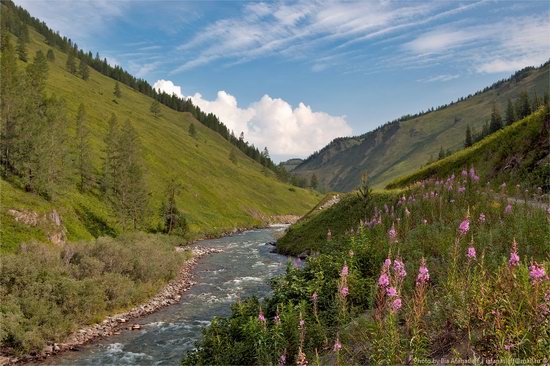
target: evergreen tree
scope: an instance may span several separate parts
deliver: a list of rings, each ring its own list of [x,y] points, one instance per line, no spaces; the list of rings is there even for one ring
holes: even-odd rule
[[[84,58],[81,58],[79,66],[79,72],[83,80],[88,80],[89,78],[89,68]]]
[[[115,114],[113,113],[110,118],[108,124],[108,130],[104,140],[105,145],[100,187],[103,192],[110,196],[113,194],[116,184],[115,179],[115,175],[117,159],[117,148],[118,134],[119,132],[117,118]]]
[[[54,51],[50,48],[49,50],[48,48],[47,55],[47,60],[51,62],[54,62],[55,60],[55,55]]]
[[[528,94],[526,91],[522,91],[524,92],[521,92],[517,101],[516,102],[516,115],[517,119],[522,119],[529,115],[531,112],[531,107]]]
[[[364,172],[361,177],[361,180],[360,185],[358,189],[358,196],[359,198],[362,202],[364,211],[367,212],[370,201],[372,190],[369,183],[368,178],[368,173]]]
[[[310,179],[310,187],[314,189],[317,189],[318,187],[318,181],[317,177],[315,173],[313,173]]]
[[[25,41],[24,41],[23,37],[19,37],[17,40],[16,48],[18,56],[21,61],[27,62],[28,60],[26,45]]]
[[[76,74],[77,71],[76,66],[74,54],[71,52],[69,52],[66,64],[66,67],[67,71],[73,74]]]
[[[29,86],[34,89],[36,93],[42,94],[45,90],[48,73],[48,69],[49,69],[46,58],[41,50],[38,50],[35,55],[33,62],[27,66],[27,71]]]
[[[86,111],[83,103],[81,103],[78,110],[76,121],[76,140],[77,148],[76,165],[79,177],[79,189],[83,192],[89,191],[93,183],[93,167],[91,161],[91,152],[89,128],[88,129]]]
[[[472,134],[471,130],[469,125],[467,125],[466,131],[466,135],[464,145],[465,148],[472,146],[473,143]]]
[[[234,149],[232,148],[230,151],[229,156],[229,160],[235,164],[239,163],[238,162],[237,154],[236,153]]]
[[[168,183],[165,192],[165,199],[161,207],[161,215],[164,225],[163,232],[170,235],[171,234],[180,236],[184,236],[188,231],[188,226],[186,220],[177,207],[176,200],[181,187],[173,177]]]
[[[189,126],[188,131],[189,135],[193,138],[195,138],[197,135],[196,127],[195,127],[194,123],[191,123]]]
[[[122,95],[120,87],[118,82],[115,83],[115,84],[113,93],[115,97],[120,98],[121,98]]]
[[[495,102],[493,104],[490,123],[489,128],[489,133],[493,133],[497,131],[502,128],[502,119]]]
[[[161,115],[161,111],[160,104],[156,99],[155,101],[153,101],[150,107],[150,112],[157,118]]]
[[[438,156],[438,160],[440,160],[444,158],[445,158],[445,152],[442,146],[441,145],[440,150]]]
[[[508,125],[512,124],[515,120],[515,116],[514,109],[512,102],[510,98],[509,97],[507,102],[506,117],[506,124]]]
[[[129,121],[127,121],[120,132],[116,145],[115,168],[114,203],[123,226],[135,229],[141,226],[147,214],[148,200],[148,195],[144,179],[141,163],[139,139],[137,133]]]

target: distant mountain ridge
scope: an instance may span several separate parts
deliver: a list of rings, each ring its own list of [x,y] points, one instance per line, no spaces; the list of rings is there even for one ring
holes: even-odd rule
[[[413,115],[407,115],[381,126],[374,130],[358,136],[337,138],[319,151],[311,155],[291,172],[297,176],[307,179],[315,174],[322,188],[337,191],[351,191],[359,185],[363,173],[367,172],[371,183],[376,187],[380,187],[392,180],[412,172],[428,162],[431,157],[436,157],[441,148],[455,151],[463,147],[466,129],[468,125],[475,131],[479,131],[489,119],[494,102],[503,114],[508,98],[515,100],[521,92],[526,91],[531,95],[537,93],[540,97],[549,89],[549,61],[539,67],[529,67],[519,71],[507,79],[499,81],[476,93],[446,105]]]

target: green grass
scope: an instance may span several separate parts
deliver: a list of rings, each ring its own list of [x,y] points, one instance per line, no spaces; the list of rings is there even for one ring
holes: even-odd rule
[[[264,215],[285,214],[301,215],[309,211],[321,197],[318,193],[288,185],[278,181],[270,171],[266,172],[260,165],[236,149],[219,135],[201,124],[188,113],[183,113],[161,106],[162,116],[157,119],[148,111],[153,100],[120,83],[123,98],[117,99],[113,96],[115,81],[91,69],[89,81],[85,81],[65,71],[66,55],[55,48],[55,63],[49,63],[49,75],[47,83],[47,93],[65,98],[70,125],[70,134],[74,136],[76,112],[81,101],[85,104],[91,133],[94,169],[100,172],[104,136],[107,131],[107,123],[111,113],[116,113],[120,124],[129,118],[139,135],[143,151],[146,183],[151,193],[151,227],[156,227],[156,214],[159,208],[166,182],[174,175],[184,186],[177,205],[185,215],[189,223],[192,237],[204,234],[215,234],[238,227],[249,227],[263,224],[254,211]],[[108,202],[96,191],[83,195],[77,192],[74,174],[71,186],[52,202],[47,202],[15,188],[6,182],[2,182],[2,250],[16,247],[21,240],[31,238],[44,239],[37,231],[15,225],[6,211],[24,203],[30,209],[58,209],[67,228],[70,239],[88,239],[99,234],[113,234],[120,230]],[[46,53],[49,47],[45,44],[41,35],[31,30],[31,42],[28,47],[28,54],[33,55],[39,49]],[[187,133],[190,123],[195,123],[197,137],[193,138]],[[238,163],[234,164],[228,159],[231,149],[236,150]],[[23,68],[26,64],[19,62],[19,69]]]
[[[388,189],[404,187],[409,184],[434,176],[443,177],[452,173],[459,173],[461,169],[474,165],[479,174],[496,185],[506,182],[509,186],[520,182],[522,186],[539,187],[549,190],[550,168],[548,127],[545,123],[545,111],[541,109],[524,119],[504,128],[476,143],[470,147],[459,151],[448,157],[428,165],[411,174],[397,179],[387,185]]]
[[[528,91],[531,98],[535,90],[540,98],[548,90],[549,68],[547,64],[546,66],[530,71],[526,77],[518,81],[512,80],[494,88],[442,109],[399,123],[399,128],[386,128],[381,131],[375,131],[359,136],[342,139],[336,143],[328,146],[326,150],[308,162],[297,167],[292,173],[308,178],[315,172],[321,185],[333,191],[351,191],[359,185],[362,174],[367,171],[374,187],[381,188],[401,176],[411,174],[429,161],[430,157],[437,158],[440,148],[456,150],[462,149],[467,125],[478,132],[489,119],[493,103],[496,102],[503,116],[508,98],[515,99],[523,91]]]

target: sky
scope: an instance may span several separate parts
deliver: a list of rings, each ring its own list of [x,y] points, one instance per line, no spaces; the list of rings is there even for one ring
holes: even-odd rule
[[[245,138],[260,148],[267,146],[274,161],[295,157],[306,157],[337,137],[362,134],[404,114],[414,113],[452,101],[481,89],[526,66],[538,66],[550,58],[550,1],[361,1],[357,2],[317,1],[270,2],[254,1],[52,0],[14,0],[18,4],[87,51],[98,52],[112,64],[118,64],[136,76],[146,79],[157,89],[189,98],[204,111],[214,113],[237,135],[244,131]]]

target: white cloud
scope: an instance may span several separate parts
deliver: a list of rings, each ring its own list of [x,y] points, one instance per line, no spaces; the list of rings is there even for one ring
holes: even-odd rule
[[[224,91],[219,91],[214,100],[208,100],[198,93],[188,97],[204,111],[217,115],[224,124],[237,135],[244,131],[245,139],[262,149],[266,145],[273,156],[299,156],[304,157],[324,146],[336,137],[349,135],[353,132],[346,120],[345,116],[332,116],[327,113],[313,111],[310,106],[300,103],[295,109],[285,100],[264,95],[260,100],[252,103],[246,108],[239,106],[236,97]],[[181,88],[169,80],[159,80],[152,86],[158,90],[185,98]]]
[[[460,75],[456,74],[441,74],[443,75],[438,75],[430,77],[426,79],[422,79],[417,81],[424,82],[428,82],[426,83],[433,82],[444,82],[456,79],[460,77]]]

